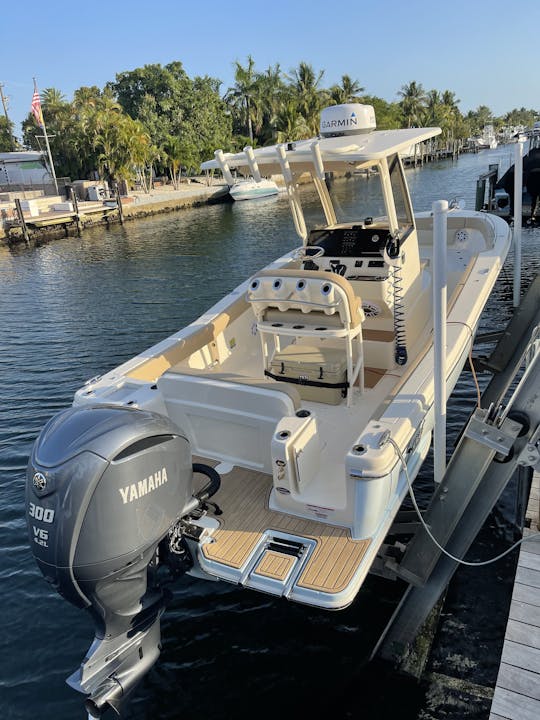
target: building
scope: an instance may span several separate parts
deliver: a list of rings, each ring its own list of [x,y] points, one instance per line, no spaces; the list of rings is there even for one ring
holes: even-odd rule
[[[54,180],[48,166],[45,153],[34,151],[22,151],[16,152],[0,153],[0,191],[6,192],[20,190],[41,190],[45,191],[54,186]]]

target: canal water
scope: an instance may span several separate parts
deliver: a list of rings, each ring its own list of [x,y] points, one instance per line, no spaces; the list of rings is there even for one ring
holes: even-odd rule
[[[0,716],[2,720],[39,718],[61,720],[85,718],[80,697],[66,686],[63,680],[77,668],[94,634],[88,617],[59,598],[41,577],[29,551],[24,516],[25,468],[33,441],[48,418],[70,404],[74,392],[86,379],[107,371],[191,321],[259,267],[296,245],[286,200],[281,197],[256,202],[209,206],[130,222],[123,226],[86,230],[82,238],[67,238],[37,247],[0,248],[0,608],[2,624],[0,639]],[[162,622],[163,650],[160,660],[141,685],[131,704],[130,718],[158,719],[304,717],[363,718],[372,717],[429,718],[433,700],[424,686],[404,685],[389,670],[363,666],[394,607],[400,589],[397,584],[370,577],[350,609],[334,613],[314,610],[220,583],[206,583],[188,578],[178,584],[178,591]],[[487,576],[475,571],[450,598],[454,624],[439,635],[431,666],[432,672],[454,671],[487,684],[494,682],[513,563],[508,560]],[[416,211],[429,209],[435,199],[465,198],[467,208],[474,208],[475,180],[494,161],[509,166],[513,147],[506,147],[406,171]],[[506,497],[493,514],[472,556],[486,557],[511,542],[512,497]],[[511,314],[511,266],[504,271],[487,308],[482,329],[500,328]],[[464,373],[449,407],[451,437],[474,407],[475,393],[469,376]],[[540,231],[524,230],[524,282],[538,273]],[[356,188],[367,179],[356,177],[334,183],[332,190],[337,205],[351,208]],[[478,644],[487,666],[480,659],[472,677],[469,642]],[[429,461],[418,482],[420,495],[429,491]],[[487,589],[491,605],[484,612],[477,594]],[[474,635],[479,627],[488,627],[488,641]],[[306,200],[307,215],[314,221],[313,198]],[[475,596],[467,600],[466,591],[472,584]]]

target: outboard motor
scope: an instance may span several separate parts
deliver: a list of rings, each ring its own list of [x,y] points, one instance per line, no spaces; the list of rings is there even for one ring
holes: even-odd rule
[[[28,468],[26,494],[28,527],[32,551],[44,576],[62,596],[77,607],[88,609],[95,623],[95,638],[80,667],[67,681],[72,687],[87,695],[86,708],[90,715],[98,718],[110,706],[120,714],[121,703],[158,658],[160,650],[160,618],[168,597],[158,579],[158,568],[166,562],[174,566],[175,575],[190,561],[188,546],[183,540],[183,527],[192,527],[185,518],[207,507],[206,500],[219,489],[220,479],[216,471],[206,465],[192,465],[189,442],[166,417],[147,411],[125,407],[101,405],[75,407],[62,412],[49,421],[36,441]],[[194,496],[193,489],[193,471],[204,473],[211,481]],[[171,562],[173,556],[182,558],[180,563]]]

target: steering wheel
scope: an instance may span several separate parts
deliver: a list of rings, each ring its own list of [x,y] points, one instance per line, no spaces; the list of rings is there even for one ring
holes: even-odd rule
[[[295,259],[304,262],[308,260],[313,260],[322,257],[325,253],[325,249],[322,247],[318,247],[315,252],[307,253],[308,247],[311,251],[315,246],[303,246],[299,248],[295,256]]]

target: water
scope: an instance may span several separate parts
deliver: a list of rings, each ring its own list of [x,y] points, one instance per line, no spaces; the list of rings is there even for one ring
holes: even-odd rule
[[[0,642],[0,716],[4,719],[50,718],[65,720],[85,717],[79,697],[63,681],[78,665],[94,634],[89,619],[52,592],[37,570],[28,547],[24,517],[24,485],[26,462],[35,438],[48,417],[70,404],[74,392],[86,379],[105,372],[188,323],[256,269],[296,245],[286,200],[281,198],[249,203],[205,207],[85,232],[82,238],[66,238],[35,248],[0,248],[0,449],[1,504],[0,549],[0,604],[4,626]],[[225,584],[205,583],[189,578],[182,582],[162,624],[164,646],[161,660],[144,681],[132,704],[132,718],[237,718],[292,716],[294,707],[300,717],[370,718],[369,708],[376,708],[377,716],[415,717],[426,702],[422,688],[396,688],[397,678],[377,675],[361,666],[396,603],[398,586],[370,577],[352,607],[342,612],[330,613],[297,606]],[[433,199],[464,197],[468,207],[474,207],[475,179],[492,161],[508,164],[512,150],[504,148],[407,171],[415,209],[430,209]],[[510,316],[511,268],[498,283],[481,328],[497,328]],[[478,552],[489,554],[510,539],[511,497],[498,508]],[[450,435],[454,434],[475,403],[470,377],[463,376],[451,403]],[[526,281],[538,271],[539,230],[525,230],[523,252]],[[351,205],[357,183],[366,183],[363,177],[334,184],[335,201],[345,208]],[[460,641],[458,632],[441,639],[454,648]],[[308,197],[305,210],[311,219],[316,218],[312,200]],[[472,623],[485,621],[476,607]],[[380,681],[394,691],[378,691]],[[509,570],[498,571],[508,583]]]

